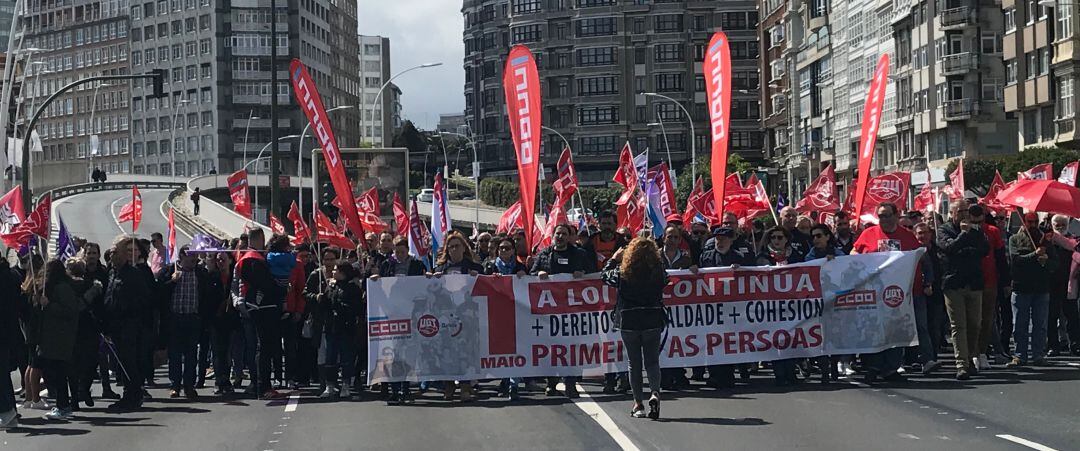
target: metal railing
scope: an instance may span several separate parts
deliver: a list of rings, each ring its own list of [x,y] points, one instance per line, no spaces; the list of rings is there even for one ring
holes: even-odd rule
[[[166,182],[153,181],[149,182],[118,182],[88,183],[64,186],[51,189],[37,195],[35,201],[39,200],[46,194],[51,195],[53,201],[58,199],[88,192],[129,189],[134,185],[141,189],[176,189],[185,187],[185,182]]]
[[[939,24],[943,27],[965,26],[972,23],[971,7],[965,6],[942,10],[939,16]]]
[[[968,119],[978,113],[978,104],[976,100],[968,98],[955,100],[945,101],[942,105],[944,120],[961,120]]]
[[[979,55],[971,52],[965,52],[956,54],[944,55],[940,58],[942,75],[955,75],[978,69],[979,63]]]

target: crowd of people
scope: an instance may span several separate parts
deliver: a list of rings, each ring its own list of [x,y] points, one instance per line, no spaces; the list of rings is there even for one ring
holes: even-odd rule
[[[778,226],[741,226],[738,217],[728,212],[714,228],[701,221],[686,225],[674,215],[657,240],[648,232],[635,236],[620,227],[611,211],[598,214],[595,227],[556,226],[550,247],[530,250],[523,229],[508,233],[447,234],[437,254],[428,263],[410,255],[408,239],[387,232],[365,236],[367,243],[354,249],[290,244],[289,236],[269,236],[259,227],[231,242],[228,251],[198,252],[183,246],[171,260],[159,233],[147,240],[127,235],[117,237],[104,253],[98,244],[77,239],[78,253],[64,262],[30,253],[19,257],[16,265],[0,260],[0,367],[18,371],[23,381],[17,394],[7,377],[0,379],[0,428],[17,426],[16,396],[22,396],[20,410],[42,409],[49,420],[69,420],[76,410],[110,398],[112,411],[136,411],[152,396],[145,388],[158,386],[154,370],[167,362],[169,397],[197,400],[208,385],[215,395],[278,399],[284,390],[315,389],[325,399],[356,399],[365,390],[393,405],[414,403],[412,384],[402,382],[365,387],[367,344],[365,279],[396,276],[491,275],[597,274],[619,290],[617,319],[629,356],[629,371],[605,376],[604,393],[634,393],[633,416],[659,417],[660,390],[684,390],[700,382],[710,388],[727,389],[756,372],[771,372],[777,385],[790,385],[817,378],[826,383],[842,378],[861,378],[862,382],[899,381],[912,374],[929,374],[941,368],[940,354],[952,351],[956,378],[963,381],[996,364],[1009,368],[1046,364],[1046,359],[1067,353],[1080,356],[1080,321],[1077,314],[1080,274],[1079,240],[1067,231],[1071,217],[1024,214],[1022,226],[1010,230],[1008,217],[962,200],[951,204],[948,218],[901,211],[895,204],[881,204],[876,210],[879,224],[859,226],[841,211],[826,225],[789,207],[780,210]],[[843,255],[926,248],[916,276],[914,303],[919,346],[865,355],[782,360],[749,365],[716,365],[699,368],[659,368],[660,332],[667,324],[661,299],[668,269],[783,265]],[[526,392],[577,398],[577,377],[547,378],[496,381],[489,387],[513,401]],[[444,400],[474,401],[482,381],[421,382],[415,391],[440,390]],[[649,413],[645,413],[643,369],[648,373]],[[91,395],[94,383],[100,384],[100,397]]]

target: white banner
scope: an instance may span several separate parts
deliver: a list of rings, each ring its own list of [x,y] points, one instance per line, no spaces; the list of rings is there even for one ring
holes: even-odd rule
[[[440,278],[404,277],[368,281],[368,383],[432,380],[467,380],[538,376],[595,376],[626,369],[626,356],[619,332],[613,327],[610,315],[616,301],[618,291],[603,284],[596,275],[576,280],[565,274],[542,280],[535,277],[446,275]],[[766,361],[827,355],[868,353],[917,344],[911,289],[916,268],[923,250],[847,256],[781,267],[713,268],[693,275],[686,271],[671,271],[664,301],[669,319],[660,361],[663,367],[686,367]]]

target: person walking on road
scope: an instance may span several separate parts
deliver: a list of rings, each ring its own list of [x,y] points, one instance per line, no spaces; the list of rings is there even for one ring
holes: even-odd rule
[[[200,212],[200,205],[201,195],[200,188],[196,187],[195,189],[189,197],[192,203],[194,216],[198,216]]]
[[[668,278],[657,246],[650,238],[634,238],[627,247],[616,252],[606,264],[602,276],[603,281],[608,285],[616,288],[618,293],[613,319],[620,332],[628,354],[630,382],[634,403],[630,414],[636,418],[646,417],[643,401],[642,370],[647,371],[651,395],[648,401],[649,408],[648,417],[655,420],[660,417],[660,403],[661,381],[659,361],[662,340],[661,335],[667,325],[667,319],[662,300],[664,287],[668,284]]]
[[[982,297],[984,286],[981,262],[990,250],[986,236],[980,229],[969,222],[971,215],[982,216],[984,211],[979,205],[970,206],[962,198],[950,206],[950,221],[942,224],[938,230],[938,248],[943,270],[942,282],[950,324],[957,370],[956,380],[966,380],[979,371],[973,362],[979,337],[982,307]]]
[[[173,265],[166,267],[158,277],[164,299],[168,299],[167,320],[170,327],[168,346],[170,390],[170,398],[179,398],[183,389],[183,395],[190,400],[195,400],[198,396],[195,388],[197,367],[197,349],[202,327],[202,320],[199,314],[200,305],[208,295],[208,275],[205,268],[198,265],[198,257],[189,251],[188,246],[182,246],[178,252],[178,261]]]
[[[1024,215],[1025,230],[1012,236],[1009,241],[1009,256],[1012,266],[1013,283],[1012,298],[1014,313],[1014,336],[1016,344],[1015,356],[1006,366],[1010,368],[1025,366],[1030,362],[1039,365],[1045,364],[1044,354],[1047,341],[1048,310],[1050,299],[1050,283],[1056,262],[1050,259],[1043,244],[1043,234],[1038,225],[1038,218],[1033,212]]]
[[[250,393],[263,399],[278,399],[282,396],[271,386],[271,376],[272,362],[281,358],[282,352],[280,325],[284,292],[275,280],[261,251],[265,248],[265,232],[260,228],[255,228],[248,233],[248,244],[249,248],[238,261],[232,289],[232,296],[240,311],[245,312],[251,317],[255,331],[255,366]]]
[[[62,421],[73,419],[73,413],[68,381],[71,372],[78,327],[80,303],[72,286],[72,279],[68,275],[63,263],[55,259],[48,262],[45,267],[44,294],[40,299],[41,315],[41,333],[36,362],[43,369],[46,383],[50,394],[56,401],[55,407],[43,417],[47,420]]]
[[[334,398],[339,396],[348,400],[351,396],[350,390],[356,373],[355,359],[357,350],[354,338],[358,333],[359,317],[365,310],[359,278],[360,273],[353,265],[343,262],[338,264],[326,292],[319,296],[317,311],[323,325],[321,340],[318,355],[318,361],[323,381],[326,387],[320,398]],[[337,383],[339,368],[341,373],[341,384]]]
[[[124,382],[123,394],[120,400],[108,407],[112,410],[130,410],[140,408],[143,402],[143,386],[145,378],[140,365],[140,354],[151,346],[147,339],[148,333],[143,325],[145,305],[149,299],[151,292],[144,273],[133,265],[133,257],[135,238],[130,236],[120,236],[115,241],[110,256],[112,263],[105,298],[105,308],[107,319],[106,329],[111,339],[107,344],[114,349]]]

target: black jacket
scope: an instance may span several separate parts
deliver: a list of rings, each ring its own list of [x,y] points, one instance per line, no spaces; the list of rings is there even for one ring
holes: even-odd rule
[[[1034,238],[1036,243],[1042,242],[1042,231],[1035,230],[1030,239],[1027,233],[1021,232],[1014,235],[1009,239],[1008,247],[1009,251],[1009,258],[1012,266],[1013,284],[1012,288],[1014,292],[1029,294],[1040,294],[1049,293],[1053,284],[1058,282],[1053,281],[1053,276],[1057,269],[1058,262],[1048,256],[1046,263],[1040,263],[1035,252],[1037,248],[1032,242],[1031,238]]]
[[[716,250],[715,243],[715,238],[710,238],[706,243],[701,254],[699,266],[703,268],[732,266],[736,264],[742,266],[754,266],[756,263],[756,254],[752,245],[741,238],[736,238],[729,249],[727,253],[721,253]]]
[[[619,329],[633,331],[661,329],[667,326],[667,318],[663,303],[663,291],[668,282],[668,277],[665,271],[660,267],[654,268],[648,278],[634,279],[628,279],[621,277],[621,270],[618,262],[610,259],[606,264],[601,277],[606,284],[617,289],[617,302],[614,313]]]
[[[595,261],[585,249],[572,245],[561,251],[556,251],[554,245],[543,250],[536,256],[532,268],[530,268],[530,273],[535,275],[542,271],[552,274],[569,274],[578,271],[585,273],[593,273],[597,272]]]
[[[435,273],[444,273],[444,274],[453,269],[457,269],[462,274],[469,274],[469,272],[474,271],[478,273],[483,273],[483,267],[478,263],[465,257],[462,261],[457,264],[450,263],[449,261],[435,267],[433,271]]]
[[[324,333],[339,335],[356,335],[360,314],[366,314],[366,310],[361,287],[354,282],[338,282],[331,286],[320,299],[316,312]]]
[[[13,350],[17,344],[23,341],[20,331],[19,316],[20,303],[24,299],[19,292],[19,284],[5,259],[0,259],[0,347]],[[10,370],[10,368],[0,368],[0,370]]]
[[[399,275],[394,273],[397,265],[396,259],[389,257],[391,258],[384,259],[379,266],[378,271],[379,276],[384,277],[392,277]],[[424,275],[426,269],[424,265],[420,260],[410,257],[406,274],[401,275],[404,276],[415,276]]]
[[[989,245],[984,233],[980,230],[970,229],[966,232],[962,232],[957,224],[946,222],[939,227],[937,233],[938,250],[942,266],[942,290],[961,289],[984,290],[984,281],[981,266],[981,261],[989,251]]]
[[[142,321],[150,308],[147,304],[151,296],[151,290],[144,272],[132,265],[126,265],[120,268],[115,267],[110,271],[109,280],[105,296],[105,309],[109,331],[118,331],[121,324],[128,321]]]

